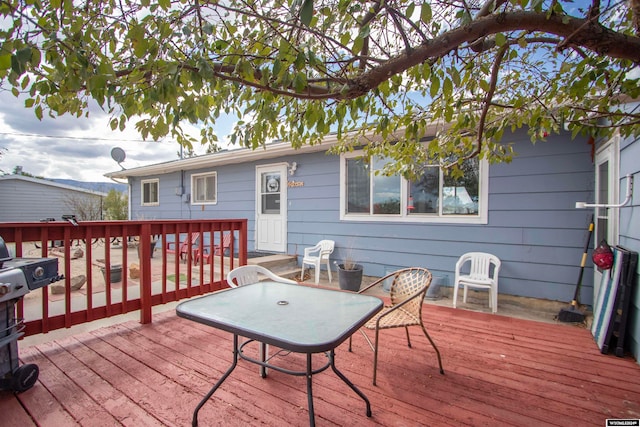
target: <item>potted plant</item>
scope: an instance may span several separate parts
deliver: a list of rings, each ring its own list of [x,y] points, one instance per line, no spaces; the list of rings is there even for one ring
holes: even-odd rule
[[[356,292],[360,290],[363,273],[363,266],[355,262],[352,256],[352,249],[349,249],[343,263],[339,264],[336,263],[340,289]]]

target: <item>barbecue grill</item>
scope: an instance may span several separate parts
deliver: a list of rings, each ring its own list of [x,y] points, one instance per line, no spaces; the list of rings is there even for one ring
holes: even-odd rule
[[[25,295],[31,291],[48,285],[63,278],[58,272],[58,260],[53,258],[12,258],[2,237],[0,237],[0,389],[21,392],[31,388],[38,379],[39,369],[37,365],[31,364],[19,365],[17,340],[24,335],[24,320],[16,318],[15,304]]]

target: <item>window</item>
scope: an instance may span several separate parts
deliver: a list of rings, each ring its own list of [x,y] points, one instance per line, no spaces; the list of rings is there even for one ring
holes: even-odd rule
[[[280,214],[281,208],[280,202],[281,200],[281,192],[282,188],[281,181],[281,177],[279,173],[274,171],[261,173],[260,185],[261,209],[261,214],[273,214],[277,215]]]
[[[151,180],[145,180],[141,181],[142,205],[150,206],[159,204],[159,179],[153,179]]]
[[[464,177],[454,178],[445,174],[438,165],[425,165],[422,175],[414,181],[409,181],[398,175],[386,176],[375,171],[381,171],[388,159],[384,158],[375,158],[368,162],[358,157],[361,153],[351,153],[343,156],[341,166],[342,193],[341,200],[341,219],[346,220],[433,222],[449,222],[486,223],[487,177],[487,162],[476,159],[467,160],[462,166]]]
[[[215,204],[217,201],[217,173],[211,173],[192,175],[192,204]]]

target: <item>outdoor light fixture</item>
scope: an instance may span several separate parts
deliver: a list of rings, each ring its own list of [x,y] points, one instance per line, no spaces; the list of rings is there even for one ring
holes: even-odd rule
[[[293,162],[290,164],[288,164],[289,168],[289,175],[293,176],[295,173],[297,169],[297,162]]]
[[[626,177],[627,181],[627,185],[626,198],[622,203],[618,204],[589,204],[585,202],[576,202],[575,207],[576,209],[589,208],[619,208],[625,206],[631,202],[633,194],[633,176],[629,173]]]

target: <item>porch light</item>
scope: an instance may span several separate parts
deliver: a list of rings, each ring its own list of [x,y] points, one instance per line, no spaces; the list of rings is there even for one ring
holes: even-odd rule
[[[627,181],[627,185],[626,198],[622,203],[618,204],[589,204],[585,202],[576,202],[575,207],[576,209],[591,208],[619,208],[625,206],[631,202],[633,194],[633,176],[629,173],[626,177]]]
[[[297,169],[297,162],[293,162],[290,164],[288,164],[289,170],[289,175],[293,176],[295,173]]]

